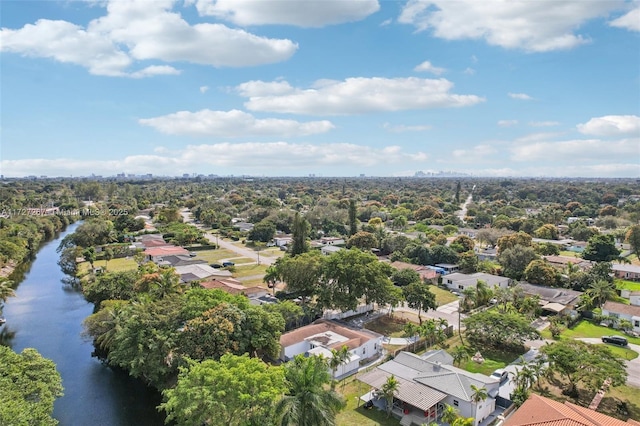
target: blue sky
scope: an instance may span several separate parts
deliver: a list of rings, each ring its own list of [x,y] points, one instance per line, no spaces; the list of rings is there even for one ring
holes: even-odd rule
[[[419,0],[389,1],[367,0],[170,0],[0,1],[1,117],[0,173],[6,176],[63,176],[132,174],[179,175],[186,173],[271,176],[411,176],[417,171],[455,171],[478,176],[640,177],[640,2],[620,0],[531,0]]]

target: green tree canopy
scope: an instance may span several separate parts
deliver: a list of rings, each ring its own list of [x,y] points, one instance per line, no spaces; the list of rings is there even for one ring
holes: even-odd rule
[[[60,376],[55,365],[51,360],[44,358],[33,348],[26,348],[19,355],[6,346],[0,346],[0,424],[15,426],[51,426],[59,423],[51,416],[55,399],[63,395],[63,389]]]
[[[418,316],[420,324],[422,324],[421,312],[431,309],[435,309],[437,306],[434,293],[430,292],[429,286],[422,283],[416,283],[414,282],[403,288],[403,292],[408,305],[410,308],[418,310]]]
[[[535,339],[539,338],[539,334],[537,330],[530,325],[530,320],[523,315],[516,313],[503,313],[493,310],[488,310],[473,315],[465,319],[464,322],[466,328],[465,335],[472,345],[480,347],[520,349],[525,340]]]
[[[283,369],[279,367],[269,366],[259,359],[226,354],[218,361],[206,360],[199,363],[191,362],[188,368],[181,368],[176,387],[163,391],[166,401],[161,406],[167,413],[167,425],[174,421],[178,426],[225,425],[235,426],[245,425],[252,421],[267,424],[264,420],[270,417],[274,406],[286,389]]]
[[[583,259],[599,262],[609,262],[618,259],[620,251],[615,245],[613,235],[597,234],[589,238],[587,245],[582,254]]]
[[[605,380],[610,379],[613,386],[625,384],[627,374],[623,360],[612,353],[606,345],[591,344],[576,340],[564,340],[543,346],[541,352],[546,355],[549,363],[549,368],[552,374],[558,374],[568,381],[567,393],[574,396],[579,385],[584,385],[588,390],[593,391],[600,389]]]

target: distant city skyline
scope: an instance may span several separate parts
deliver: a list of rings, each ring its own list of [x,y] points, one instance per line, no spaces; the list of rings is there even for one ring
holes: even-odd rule
[[[444,172],[481,177],[640,177],[640,1],[632,0],[555,1],[495,0],[404,0],[400,1],[354,0],[150,0],[26,1],[2,0],[0,46],[2,105],[0,112],[0,174],[6,178],[30,176],[57,177],[130,174],[172,177],[187,174],[235,176],[395,177]]]

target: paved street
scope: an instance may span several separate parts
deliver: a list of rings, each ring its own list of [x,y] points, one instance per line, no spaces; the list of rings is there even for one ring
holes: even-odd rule
[[[211,242],[216,244],[220,247],[232,251],[242,257],[253,259],[257,264],[258,260],[260,264],[271,265],[277,260],[272,257],[264,255],[253,250],[245,248],[224,240],[209,232],[205,232],[204,236]],[[184,223],[190,224],[204,231],[202,226],[194,223],[191,213],[188,209],[182,209],[180,212],[183,218]]]

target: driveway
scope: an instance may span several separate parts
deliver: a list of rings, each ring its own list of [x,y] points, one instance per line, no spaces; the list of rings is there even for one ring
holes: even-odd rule
[[[627,381],[627,385],[640,388],[640,356],[632,360],[626,362],[628,376]],[[597,344],[601,344],[603,343],[600,338],[579,338],[575,340],[580,340],[588,343]],[[640,345],[632,344],[628,344],[628,348],[640,354]]]

